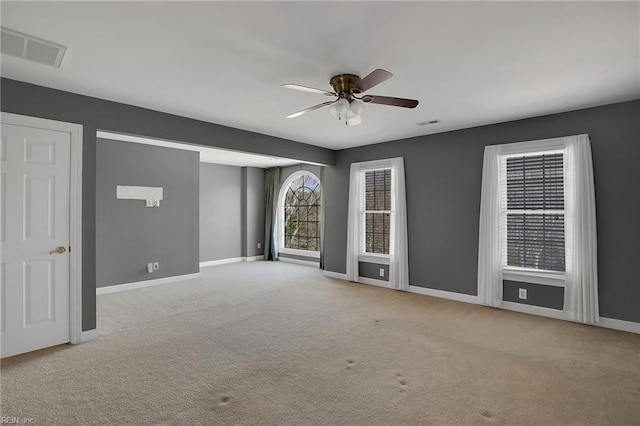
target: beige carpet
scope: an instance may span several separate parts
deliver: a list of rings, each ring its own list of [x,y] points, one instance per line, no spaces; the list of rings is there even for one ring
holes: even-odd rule
[[[338,424],[342,425],[443,424],[509,424],[518,425],[581,424],[640,425],[640,335],[587,326],[330,279],[314,268],[282,263],[258,262],[206,268],[202,279],[113,294],[98,297],[98,325],[100,339],[83,345],[58,347],[3,361],[1,372],[1,415],[32,419],[35,425],[142,424],[185,425],[218,424]]]

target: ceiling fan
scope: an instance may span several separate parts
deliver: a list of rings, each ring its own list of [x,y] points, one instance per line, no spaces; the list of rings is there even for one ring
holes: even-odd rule
[[[382,69],[377,69],[361,79],[358,75],[350,74],[339,74],[332,77],[329,83],[334,90],[333,92],[316,88],[294,84],[283,84],[285,88],[326,95],[337,99],[318,104],[289,115],[287,118],[295,118],[309,112],[330,105],[330,113],[351,126],[358,125],[362,121],[360,115],[364,108],[365,103],[378,104],[408,108],[414,108],[419,104],[418,100],[374,95],[357,96],[392,77],[392,73]]]

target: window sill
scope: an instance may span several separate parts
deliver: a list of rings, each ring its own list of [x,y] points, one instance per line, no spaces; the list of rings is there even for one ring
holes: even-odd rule
[[[360,253],[358,257],[358,261],[368,263],[388,265],[390,264],[390,255],[384,255],[368,253],[364,254]]]
[[[565,287],[565,274],[560,272],[555,272],[513,267],[503,267],[503,280],[515,281],[559,287]]]
[[[299,256],[316,259],[320,259],[320,252],[318,251],[303,250],[297,249],[284,248],[280,248],[277,252],[281,253]]]

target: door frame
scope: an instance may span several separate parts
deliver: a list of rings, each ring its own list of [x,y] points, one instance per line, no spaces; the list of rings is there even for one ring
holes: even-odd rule
[[[58,131],[69,133],[71,142],[70,151],[69,220],[69,243],[71,248],[69,253],[69,343],[76,344],[83,342],[82,333],[82,162],[83,140],[83,126],[79,124],[58,121],[4,112],[0,112],[0,120],[3,124],[7,124]]]

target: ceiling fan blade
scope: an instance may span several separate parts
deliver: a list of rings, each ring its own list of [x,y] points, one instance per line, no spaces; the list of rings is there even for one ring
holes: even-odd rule
[[[392,77],[393,74],[383,69],[376,69],[356,83],[354,92],[360,93],[365,91],[383,82]]]
[[[417,100],[401,98],[381,96],[375,95],[367,95],[362,98],[363,102],[378,104],[408,108],[414,108],[418,105],[419,101]]]
[[[320,89],[305,86],[294,84],[283,84],[282,87],[286,88],[313,93],[322,94],[329,96],[337,96],[335,93]]]
[[[308,112],[330,105],[336,101],[328,101],[302,110],[289,115],[285,118],[294,118],[302,115]]]

